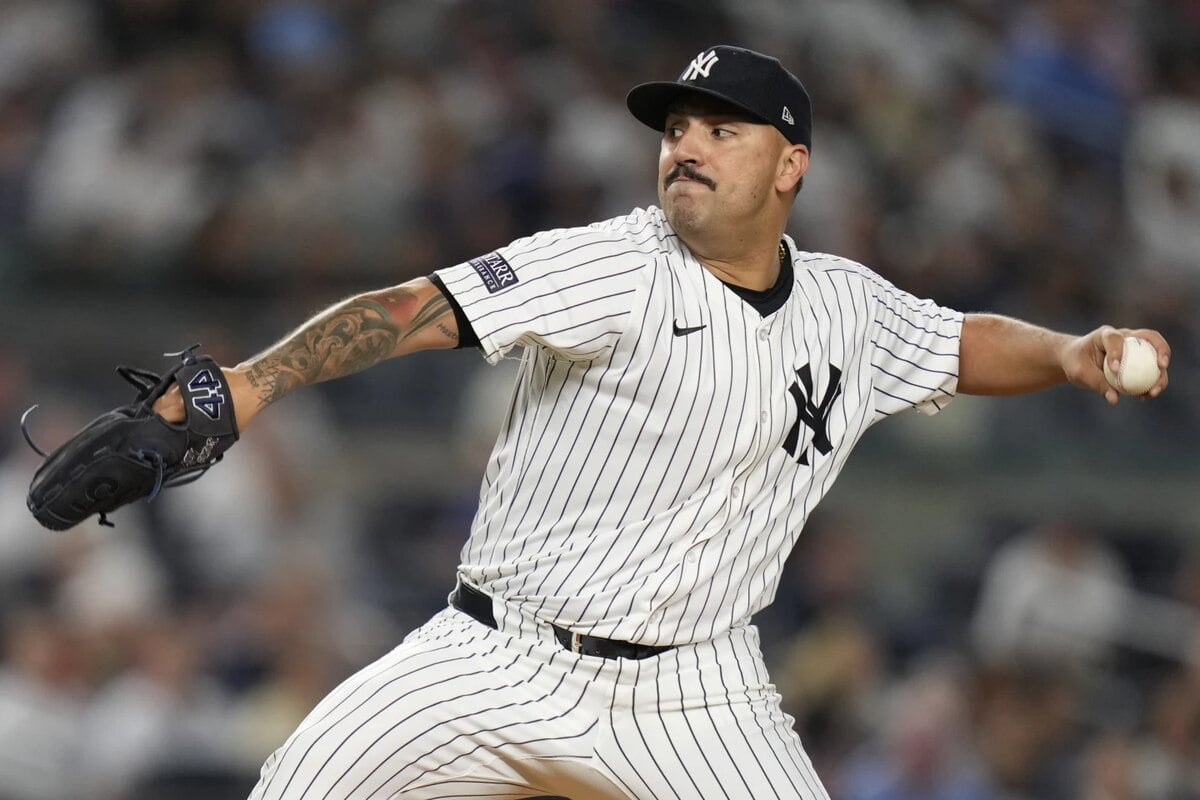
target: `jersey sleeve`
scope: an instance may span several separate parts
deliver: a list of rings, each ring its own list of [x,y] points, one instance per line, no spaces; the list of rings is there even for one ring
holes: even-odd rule
[[[612,348],[627,325],[636,293],[637,272],[651,261],[644,251],[617,233],[590,227],[549,231],[514,242],[495,251],[434,273],[459,308],[477,337],[485,358],[495,365],[515,346],[543,346],[571,360],[592,360]]]
[[[914,296],[875,276],[870,283],[875,302],[875,316],[872,334],[872,377],[876,413],[883,416],[913,408],[930,415],[937,413],[951,401],[957,389],[959,370],[959,347],[964,314],[960,312]]]

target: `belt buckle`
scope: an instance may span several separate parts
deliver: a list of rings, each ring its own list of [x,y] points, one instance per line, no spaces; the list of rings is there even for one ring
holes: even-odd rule
[[[582,635],[577,632],[571,632],[571,651],[578,654],[582,652]]]

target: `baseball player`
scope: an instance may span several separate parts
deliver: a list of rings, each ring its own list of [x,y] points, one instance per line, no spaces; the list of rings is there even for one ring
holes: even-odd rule
[[[1004,317],[963,313],[912,296],[863,266],[840,257],[803,251],[783,231],[812,154],[810,99],[800,81],[775,59],[744,49],[718,45],[699,53],[675,80],[637,85],[626,101],[635,118],[662,133],[657,180],[660,205],[578,228],[542,232],[424,278],[351,298],[321,313],[266,351],[226,372],[240,429],[287,392],[418,350],[472,346],[492,364],[521,347],[521,370],[482,483],[479,504],[447,607],[382,658],[338,686],[265,763],[253,800],[356,798],[523,798],[551,794],[576,798],[823,798],[827,796],[766,673],[751,616],[773,599],[785,558],[860,437],[874,423],[909,408],[935,414],[959,392],[996,395],[1029,392],[1067,381],[1118,401],[1102,370],[1105,358],[1119,361],[1126,332],[1151,341],[1164,369],[1150,396],[1165,389],[1169,348],[1158,332],[1102,328],[1075,338]],[[168,419],[182,416],[181,400],[172,392],[157,407]]]

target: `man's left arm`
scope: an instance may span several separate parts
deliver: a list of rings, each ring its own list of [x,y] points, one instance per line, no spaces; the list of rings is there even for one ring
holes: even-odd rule
[[[1121,361],[1125,336],[1136,336],[1150,341],[1157,353],[1161,376],[1146,395],[1156,397],[1168,384],[1167,368],[1170,357],[1170,347],[1158,331],[1143,329],[1132,330],[1103,326],[1080,337],[1056,332],[1012,318],[990,314],[967,314],[964,319],[961,336],[958,391],[965,394],[982,395],[1014,395],[1040,390],[1065,381],[1100,394],[1111,404],[1117,403],[1120,394],[1109,383],[1103,372],[1104,359],[1115,370]]]

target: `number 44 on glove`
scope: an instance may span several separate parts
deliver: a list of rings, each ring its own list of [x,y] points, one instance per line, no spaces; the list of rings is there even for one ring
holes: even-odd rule
[[[144,496],[153,499],[161,489],[194,481],[215,464],[239,437],[230,389],[220,367],[210,357],[194,355],[199,344],[179,353],[165,355],[181,360],[163,375],[121,365],[116,371],[139,391],[133,402],[100,415],[48,456],[30,438],[26,422],[32,408],[25,412],[20,423],[28,445],[47,458],[33,476],[26,503],[38,522],[52,530],[67,530],[95,513],[100,515],[99,523],[112,526],[105,515]],[[180,424],[169,423],[152,410],[155,402],[176,382],[182,394],[187,418]]]

